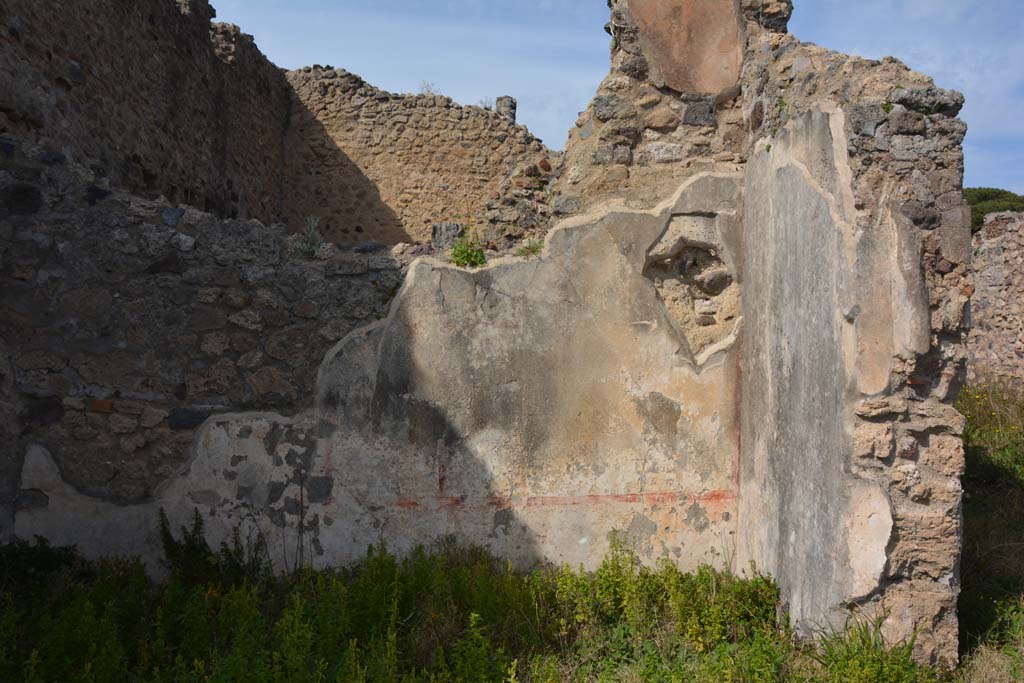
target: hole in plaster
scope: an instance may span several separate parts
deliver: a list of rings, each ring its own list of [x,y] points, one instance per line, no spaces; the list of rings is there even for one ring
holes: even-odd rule
[[[687,214],[674,216],[664,234],[648,251],[643,275],[651,281],[670,318],[680,333],[685,336],[694,356],[729,337],[735,329],[735,323],[740,314],[739,290],[732,271],[722,258],[718,237],[715,214]]]

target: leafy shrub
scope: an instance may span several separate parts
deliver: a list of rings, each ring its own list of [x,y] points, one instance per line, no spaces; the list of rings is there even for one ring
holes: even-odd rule
[[[827,635],[821,639],[819,647],[811,656],[824,670],[824,680],[833,683],[871,683],[883,681],[891,683],[931,683],[939,680],[935,672],[920,666],[914,660],[912,655],[914,640],[890,647],[883,638],[881,630],[884,619],[868,620],[854,617],[843,631]]]
[[[457,266],[464,268],[478,268],[486,265],[486,258],[482,246],[474,233],[468,233],[455,240],[452,251],[451,261]]]
[[[206,545],[198,516],[175,539],[164,516],[161,521],[172,576],[165,584],[151,584],[137,562],[84,562],[72,550],[21,546],[0,550],[39,558],[38,572],[21,572],[0,591],[0,680],[306,683],[310,681],[433,683],[557,683],[573,681],[608,681],[780,683],[784,681],[930,681],[931,672],[909,660],[910,644],[889,647],[870,629],[827,638],[820,652],[797,643],[778,615],[778,589],[764,576],[743,579],[707,568],[687,575],[666,560],[654,568],[642,565],[631,550],[617,542],[595,572],[551,567],[521,573],[479,549],[442,545],[399,560],[381,547],[370,548],[364,560],[349,568],[268,577],[261,564],[228,562]],[[20,582],[43,588],[31,601],[19,601]],[[1008,634],[1021,623],[1009,617],[1002,632]]]
[[[181,527],[181,541],[175,538],[165,512],[161,509],[159,513],[159,528],[162,547],[165,558],[164,564],[176,579],[190,586],[205,585],[227,586],[236,585],[246,580],[263,582],[270,579],[271,571],[264,540],[260,535],[243,543],[239,528],[234,529],[229,542],[223,542],[218,553],[214,551],[207,544],[204,523],[198,509],[194,509],[191,527]]]
[[[988,214],[1007,211],[1020,212],[1024,211],[1024,197],[1009,191],[993,188],[965,188],[964,193],[966,199],[972,210],[972,230],[977,231],[983,227],[985,218]]]

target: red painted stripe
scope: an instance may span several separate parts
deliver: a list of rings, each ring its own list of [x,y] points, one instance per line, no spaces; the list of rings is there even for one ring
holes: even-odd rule
[[[418,498],[403,498],[396,501],[395,506],[404,509],[475,509],[484,508],[507,509],[595,507],[605,505],[648,505],[653,506],[683,503],[689,504],[698,503],[711,506],[720,505],[736,500],[737,496],[736,492],[731,490],[713,490],[699,494],[690,494],[679,492],[648,492],[625,494],[595,494],[580,496],[535,496],[519,497],[491,496],[480,499],[465,499],[453,496],[433,496]]]

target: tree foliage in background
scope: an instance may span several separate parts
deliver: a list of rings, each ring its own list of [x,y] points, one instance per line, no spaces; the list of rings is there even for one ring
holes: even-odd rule
[[[1007,211],[1024,212],[1024,196],[1018,195],[1007,190],[992,188],[965,188],[964,193],[966,199],[972,210],[972,232],[976,232],[983,227],[985,218],[988,214]]]

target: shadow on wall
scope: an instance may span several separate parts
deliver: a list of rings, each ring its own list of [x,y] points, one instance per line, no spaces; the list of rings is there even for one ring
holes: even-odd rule
[[[395,212],[383,201],[378,187],[338,145],[312,111],[299,98],[294,98],[290,124],[285,143],[285,172],[283,206],[290,232],[301,232],[305,227],[307,217],[314,216],[320,218],[319,229],[324,238],[337,244],[348,245],[369,241],[379,242],[388,245],[413,241]]]
[[[37,446],[27,456],[21,489],[36,492],[37,506],[17,512],[17,532],[20,537],[45,536],[55,543],[75,543],[89,556],[142,554],[152,565],[160,556],[156,517],[162,507],[174,525],[187,524],[196,508],[202,513],[211,542],[219,543],[235,529],[263,535],[280,569],[304,556],[321,565],[347,565],[383,539],[397,555],[447,537],[482,546],[524,568],[542,560],[595,567],[604,555],[613,529],[627,533],[646,562],[669,554],[689,569],[703,563],[724,564],[735,523],[734,359],[731,341],[695,368],[684,334],[676,329],[653,283],[643,275],[652,244],[661,244],[673,217],[711,213],[724,215],[714,234],[733,225],[738,177],[702,173],[655,211],[586,216],[550,234],[541,259],[507,260],[473,272],[424,258],[414,263],[388,318],[352,332],[329,352],[318,370],[316,408],[292,418],[266,413],[219,415],[207,420],[197,434],[190,461],[145,501],[124,507],[81,494],[64,481],[49,455]],[[691,239],[682,231],[672,233],[671,244]]]
[[[158,525],[160,510],[165,511],[173,529],[189,525],[196,510],[202,516],[208,541],[214,548],[237,531],[243,540],[265,542],[268,557],[278,571],[303,566],[345,566],[362,559],[369,547],[384,543],[391,552],[403,557],[418,547],[448,540],[481,545],[527,569],[541,560],[533,535],[506,497],[498,495],[490,467],[476,455],[441,407],[407,395],[382,406],[371,401],[377,376],[375,352],[382,322],[354,332],[328,355],[323,367],[333,369],[314,409],[293,418],[265,413],[223,415],[209,419],[198,433],[190,461],[149,499],[132,505],[120,505],[84,494],[65,482],[52,456],[40,445],[29,447],[22,473],[21,495],[32,495],[38,504],[18,511],[14,530],[20,538],[43,536],[58,545],[77,545],[86,557],[140,556],[150,569],[159,572],[162,553]]]

